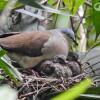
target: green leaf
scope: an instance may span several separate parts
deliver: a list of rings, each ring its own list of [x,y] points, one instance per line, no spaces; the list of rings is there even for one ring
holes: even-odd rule
[[[22,3],[17,1],[13,9],[14,10],[21,8],[24,8],[26,6]]]
[[[73,0],[63,0],[65,4],[70,11],[72,11],[73,7]]]
[[[0,0],[0,11],[2,11],[5,7],[8,2],[9,1],[4,0]]]
[[[92,87],[88,89],[85,93],[86,94],[81,94],[81,96],[77,99],[80,100],[82,99],[83,100],[89,100],[87,99],[91,100],[95,100],[93,99],[98,100],[100,100],[100,87]]]
[[[0,49],[0,57],[1,57],[8,52],[4,51],[6,50]]]
[[[48,4],[53,5],[55,3],[56,3],[57,0],[48,0],[48,2],[47,0]]]
[[[73,16],[69,14],[67,14],[64,12],[50,7],[42,5],[42,7],[43,7],[45,11],[53,13],[62,15],[67,16]]]
[[[72,14],[76,14],[76,13],[81,5],[83,4],[85,0],[63,0],[65,4],[71,12]]]
[[[47,6],[41,5],[37,2],[35,1],[37,0],[33,1],[35,0],[19,0],[19,2],[21,2],[27,5],[35,7],[39,9],[45,10],[45,11],[53,13],[60,14],[66,16],[71,16],[61,11]]]
[[[8,67],[8,66],[1,58],[0,60],[0,66],[10,77],[11,78],[16,82],[17,81],[12,72]]]
[[[93,14],[93,21],[96,31],[96,40],[100,34],[100,24],[99,19],[100,21],[100,0],[92,0],[92,4]]]
[[[85,94],[89,94],[100,95],[100,87],[92,87],[88,89]]]
[[[20,2],[26,5],[28,5],[41,9],[43,9],[41,5],[41,3],[40,5],[38,1],[40,0],[36,1],[38,0],[17,0]]]
[[[72,11],[73,14],[77,14],[76,13],[81,5],[83,4],[85,0],[75,0],[75,4]]]
[[[3,80],[4,78],[4,76],[0,75],[0,80]]]
[[[0,67],[13,79],[16,83],[18,79],[19,80],[22,81],[22,79],[21,75],[17,70],[17,69],[13,67],[9,61],[10,60],[7,61],[8,58],[6,54],[6,51],[1,48],[0,49]]]
[[[90,88],[88,87],[92,85],[92,81],[89,79],[85,79],[85,80],[75,86],[67,91],[66,91],[63,93],[62,93],[56,97],[50,100],[73,100],[78,97],[81,93],[83,93],[88,89],[86,88]]]
[[[8,58],[7,58],[7,55],[4,55],[3,57],[0,58],[0,68],[2,68],[5,71],[5,73],[7,73],[7,75],[9,75],[10,78],[13,79],[13,81],[15,81],[15,83],[18,83],[19,81],[23,81],[21,73],[14,66],[12,66]],[[7,59],[8,59],[8,60]]]
[[[69,18],[71,17],[68,16],[58,15],[56,19],[55,26],[53,27],[58,28],[65,28],[69,27]]]

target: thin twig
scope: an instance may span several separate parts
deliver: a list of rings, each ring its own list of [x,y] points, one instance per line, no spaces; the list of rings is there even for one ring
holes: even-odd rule
[[[85,0],[85,4],[90,7],[92,7],[92,4],[90,2],[86,1]]]

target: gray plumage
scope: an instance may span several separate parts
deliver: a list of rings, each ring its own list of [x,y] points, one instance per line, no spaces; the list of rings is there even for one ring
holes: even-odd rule
[[[28,68],[33,67],[43,60],[48,59],[50,59],[56,56],[64,56],[66,58],[68,54],[69,50],[69,39],[67,38],[73,39],[75,38],[74,35],[73,31],[72,31],[68,29],[56,29],[52,30],[40,31],[26,32],[28,33],[24,32],[24,33],[19,32],[13,33],[9,33],[9,35],[5,36],[7,35],[1,36],[0,41],[0,45],[1,47],[9,52],[9,56],[13,59],[17,61],[19,64],[25,68]]]

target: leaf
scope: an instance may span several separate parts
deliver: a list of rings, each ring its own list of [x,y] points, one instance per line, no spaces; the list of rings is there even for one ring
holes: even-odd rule
[[[4,51],[6,50],[0,49],[0,57],[1,57],[8,52]]]
[[[67,14],[64,12],[50,7],[42,5],[42,7],[43,7],[45,11],[57,14],[60,14],[66,16],[71,16],[73,15]]]
[[[38,1],[39,1],[41,0],[36,1],[38,0],[17,0],[20,2],[26,5],[28,5],[41,9],[43,9],[41,5],[41,3],[40,5]]]
[[[35,1],[31,0],[18,0],[21,2],[27,5],[32,6],[45,11],[53,13],[60,14],[66,16],[72,16],[61,11],[47,6],[41,5],[37,2],[36,1],[36,0]],[[36,4],[40,5],[38,6],[34,4]]]
[[[100,61],[100,47],[96,47],[86,52],[80,52],[79,55],[79,60],[82,62],[88,62],[91,66],[96,63]],[[96,71],[100,71],[99,70],[95,70],[95,68],[98,68],[99,69],[100,64],[98,65],[99,64],[95,65],[93,69]],[[96,73],[97,76],[99,73]],[[91,67],[90,68],[91,70]]]
[[[25,7],[26,6],[22,3],[17,1],[13,9],[14,10],[19,9],[20,7],[20,9]]]
[[[85,0],[75,0],[75,4],[72,11],[73,14],[77,14],[76,13],[81,5],[83,4]]]
[[[85,79],[85,80],[75,86],[69,90],[64,92],[65,93],[62,93],[56,97],[50,100],[73,100],[78,97],[81,93],[85,92],[87,88],[89,88],[90,85],[91,87],[92,81],[89,79]]]
[[[56,0],[48,0],[48,2],[47,0],[48,4],[52,5],[58,1]]]
[[[92,77],[93,80],[96,85],[94,86],[99,86],[100,88],[100,80],[99,82],[100,78],[100,47],[97,47],[91,50],[91,51],[87,53],[83,52],[84,53],[80,52],[79,55],[79,61],[83,63],[84,64],[82,68],[85,72],[87,77]],[[89,92],[87,93],[86,91],[87,94],[92,94]]]
[[[45,19],[47,18],[45,17],[44,17],[38,14],[32,13],[26,10],[22,9],[16,9],[18,10],[14,10],[16,11],[30,16],[40,19],[44,20]]]
[[[81,5],[83,4],[85,0],[63,0],[65,4],[71,12],[72,14],[76,14],[76,13]]]
[[[4,56],[0,58],[0,67],[8,74],[11,79],[14,79],[12,80],[18,83],[18,81],[22,81],[21,82],[23,81],[21,73],[12,65],[11,64],[9,60],[8,58],[7,60],[7,55],[4,55]]]
[[[96,36],[95,41],[97,39],[100,34],[100,21],[99,23],[100,17],[100,0],[92,0],[92,4],[93,16],[93,21],[96,31]]]
[[[2,11],[5,7],[8,2],[9,1],[4,0],[0,0],[0,11]]]
[[[95,98],[95,100],[99,99],[100,100],[100,95],[87,94],[82,94],[81,96],[82,98],[94,100]]]
[[[89,50],[90,50],[98,46],[100,46],[100,41],[98,41],[98,42],[93,44],[92,47],[89,48]]]
[[[72,11],[73,7],[73,0],[63,0],[65,4],[70,11]]]
[[[100,87],[92,87],[88,89],[85,94],[89,94],[100,95]]]
[[[92,100],[100,100],[100,87],[93,87],[89,88],[84,94],[80,94],[82,95],[77,99],[80,100],[82,99],[83,100],[89,100],[87,99]]]
[[[23,80],[21,76],[21,75],[15,67],[14,69],[14,65],[13,67],[10,62],[9,63],[10,58],[8,58],[6,54],[7,52],[1,48],[0,49],[0,66],[12,79],[16,82],[18,80],[22,81]]]
[[[65,28],[69,27],[69,16],[58,15],[57,17],[56,15],[57,19],[56,17],[56,22],[54,24],[56,25],[53,27],[58,28]]]
[[[4,76],[0,75],[0,80],[3,80],[4,78]]]

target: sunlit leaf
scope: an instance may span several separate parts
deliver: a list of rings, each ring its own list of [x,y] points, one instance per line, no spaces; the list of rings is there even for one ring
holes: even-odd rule
[[[85,0],[64,0],[65,5],[66,5],[71,12],[72,14],[76,14],[76,13],[81,5],[83,4]]]
[[[18,80],[22,81],[22,77],[18,70],[12,66],[10,61],[8,60],[10,60],[5,53],[5,51],[4,50],[0,48],[0,68],[2,68],[12,79],[16,82]]]
[[[13,78],[13,81],[18,82],[18,80],[22,81],[22,79],[21,74],[17,71],[18,70],[11,65],[11,64],[6,61],[6,59],[2,58],[0,60],[0,68],[1,68],[9,75],[12,80]]]
[[[48,4],[52,5],[58,0],[48,0],[48,2],[47,0]]]
[[[90,85],[91,87],[92,81],[89,79],[85,79],[85,80],[75,86],[67,91],[66,91],[63,93],[62,93],[56,97],[51,100],[73,100],[78,97],[81,93],[84,93],[87,89],[87,87],[88,89]]]
[[[73,7],[73,2],[75,1],[71,0],[63,0],[65,4],[70,11],[72,11]]]
[[[22,78],[22,77],[21,73],[9,62],[11,61],[8,61],[6,55],[0,58],[0,66],[12,79],[16,82],[24,80]]]
[[[2,11],[5,7],[8,2],[9,1],[4,0],[0,0],[0,11]]]
[[[73,12],[72,10],[73,14],[77,14],[76,13],[81,5],[83,4],[85,0],[75,0],[75,5],[74,3]]]

